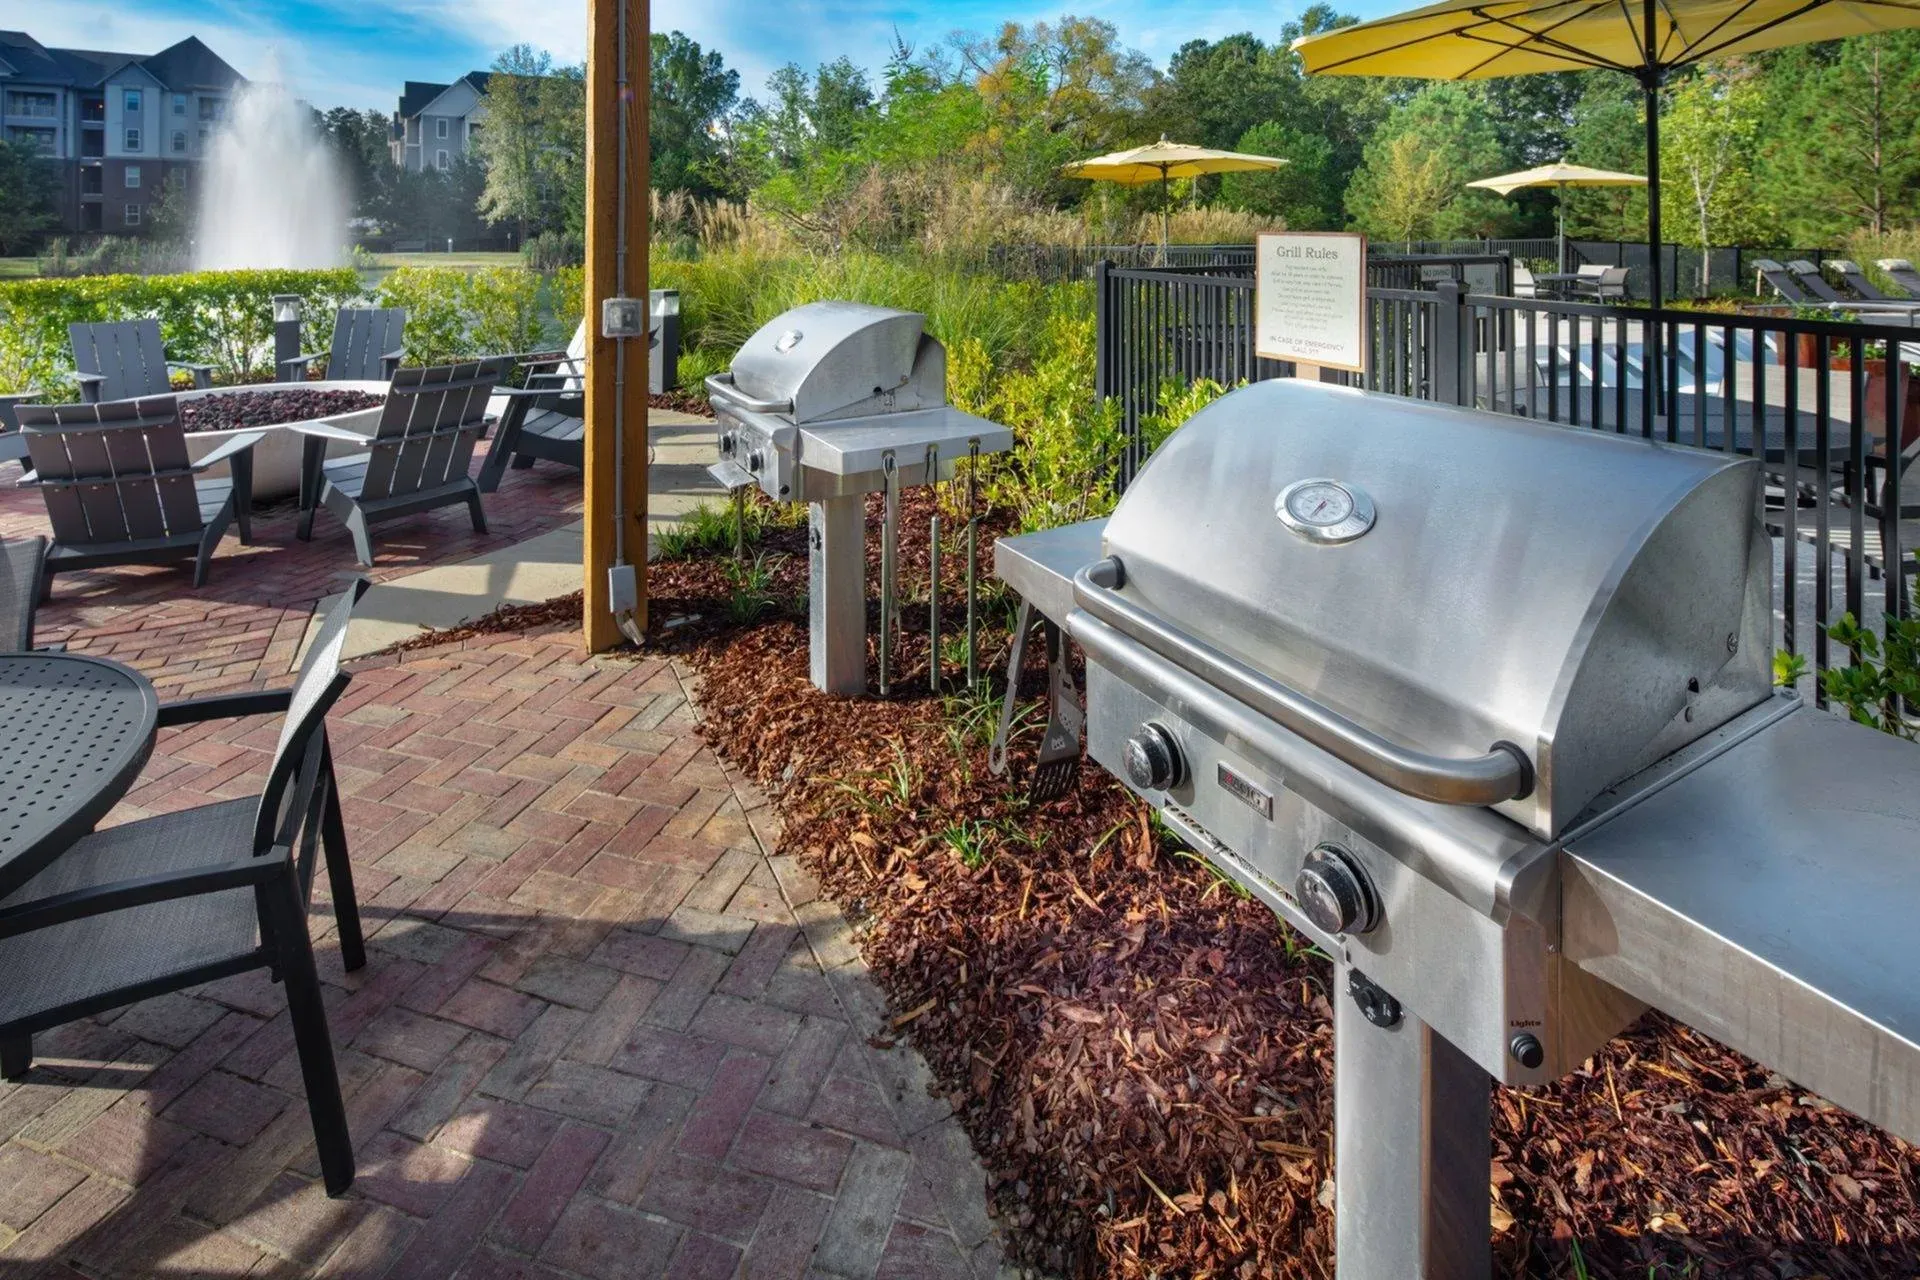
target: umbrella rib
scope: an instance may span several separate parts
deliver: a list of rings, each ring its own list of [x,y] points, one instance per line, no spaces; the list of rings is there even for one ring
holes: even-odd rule
[[[1465,79],[1490,66],[1508,53],[1532,52],[1540,56],[1557,58],[1578,68],[1612,70],[1620,70],[1616,64],[1598,59],[1560,41],[1535,39],[1509,44],[1487,35],[1462,30],[1454,33],[1460,39],[1490,44],[1500,50],[1483,61],[1472,66],[1454,79]],[[1516,28],[1524,32],[1526,28]]]
[[[1830,0],[1811,0],[1793,10],[1722,41],[1718,45],[1691,50],[1687,62],[1699,62],[1722,51],[1826,5]],[[1885,6],[1903,9],[1911,9],[1912,5],[1901,4]],[[1874,4],[1877,0],[1852,0],[1853,3]]]
[[[1467,29],[1471,24],[1464,23],[1450,30],[1430,35],[1415,36],[1395,44],[1369,49],[1328,63],[1311,74],[1325,74],[1346,66],[1398,52],[1446,35],[1474,38]],[[1524,17],[1533,13],[1565,8],[1567,0],[1543,0],[1543,2],[1515,16]],[[1376,31],[1410,20],[1414,16],[1409,14],[1379,19],[1364,25]],[[1496,19],[1474,6],[1461,12],[1484,23],[1503,22],[1511,23],[1512,19]],[[1321,34],[1338,35],[1355,28],[1345,28]],[[1515,26],[1517,30],[1532,34],[1527,28]],[[1612,65],[1603,62],[1592,65],[1607,67]],[[1321,38],[1305,37],[1303,41]]]
[[[1616,65],[1553,37],[1551,33],[1566,25],[1605,7],[1604,2],[1586,7],[1538,31],[1524,26],[1513,18],[1499,17],[1478,9],[1472,11],[1485,23],[1511,29],[1526,36],[1525,44],[1501,45],[1506,52],[1524,52],[1529,44],[1547,46],[1552,52],[1547,56],[1556,56],[1579,65],[1601,69],[1618,69]],[[1485,41],[1497,44],[1503,43],[1462,27],[1455,34],[1464,39]],[[1469,69],[1469,75],[1490,65],[1502,55],[1496,54]]]
[[[1686,45],[1686,61],[1696,61],[1706,54],[1694,54],[1693,50],[1704,44],[1750,11],[1758,0],[1744,0],[1736,8],[1705,31],[1696,40],[1683,40]],[[1764,25],[1741,34],[1740,39],[1765,29]],[[1798,11],[1803,13],[1827,0],[1814,0],[1814,3]]]

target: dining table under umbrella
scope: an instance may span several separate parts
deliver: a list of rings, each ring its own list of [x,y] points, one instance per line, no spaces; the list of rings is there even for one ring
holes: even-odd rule
[[[1517,190],[1550,186],[1558,190],[1556,257],[1559,272],[1566,272],[1565,195],[1568,187],[1603,187],[1644,186],[1649,183],[1646,176],[1596,169],[1563,161],[1522,171],[1468,182],[1465,186],[1491,190],[1507,197]]]
[[[1276,170],[1288,162],[1284,159],[1213,149],[1168,140],[1164,135],[1157,142],[1069,164],[1061,170],[1066,176],[1136,187],[1158,181],[1163,187],[1161,254],[1165,257],[1169,233],[1169,184],[1172,179],[1187,179],[1211,174]]]

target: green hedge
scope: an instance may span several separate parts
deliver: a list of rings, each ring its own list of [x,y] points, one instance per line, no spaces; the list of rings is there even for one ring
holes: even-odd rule
[[[297,294],[305,301],[305,349],[324,350],[330,341],[335,310],[362,295],[360,279],[351,268],[325,270],[260,270],[205,272],[151,276],[117,275],[0,282],[0,391],[36,387],[54,397],[74,395],[68,326],[73,323],[158,317],[167,354],[171,359],[213,364],[222,380],[237,380],[266,371],[271,362],[272,299],[275,294]]]
[[[582,305],[575,299],[567,311],[562,304],[569,297],[567,285],[543,276],[518,266],[471,270],[449,267],[402,267],[384,278],[377,293],[381,305],[407,309],[406,351],[408,363],[431,363],[468,355],[523,352],[567,341]]]

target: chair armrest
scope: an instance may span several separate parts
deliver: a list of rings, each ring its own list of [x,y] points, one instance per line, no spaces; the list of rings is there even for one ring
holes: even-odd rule
[[[36,471],[27,468],[24,461],[22,461],[23,474],[15,483],[16,487],[36,487],[41,483]]]
[[[528,398],[555,397],[564,393],[565,388],[549,386],[517,388],[496,386],[490,394],[510,398]]]
[[[106,380],[106,375],[76,372],[74,376],[79,385],[81,401],[85,403],[98,403],[101,398],[103,385]]]
[[[198,474],[258,444],[267,435],[264,431],[240,433],[230,437],[200,460],[191,464],[191,469]]]
[[[183,369],[192,373],[195,389],[203,389],[211,386],[211,374],[214,366],[210,364],[179,361],[167,361],[166,366],[170,369]]]
[[[304,436],[357,445],[362,448],[372,447],[373,439],[361,433],[344,428],[322,419],[305,422],[287,424],[285,428]]]
[[[164,728],[219,719],[236,719],[278,714],[286,711],[290,707],[291,690],[268,690],[213,695],[160,705],[157,712],[157,727]]]
[[[305,380],[312,362],[320,357],[321,353],[304,353],[277,361],[277,371],[281,381],[292,381]]]
[[[404,348],[381,355],[381,371],[384,378],[391,381],[404,362],[405,354]]]
[[[90,917],[164,901],[262,884],[287,873],[287,858],[264,856],[249,856],[160,875],[132,878],[27,902],[0,909],[0,940]]]

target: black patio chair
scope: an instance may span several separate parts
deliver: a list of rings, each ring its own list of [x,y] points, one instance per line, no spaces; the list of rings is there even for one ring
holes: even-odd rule
[[[1877,264],[1900,288],[1904,289],[1911,298],[1920,299],[1920,271],[1916,269],[1910,260],[1902,258],[1879,259]]]
[[[196,462],[189,458],[175,396],[149,398],[73,405],[24,405],[18,411],[32,469],[19,483],[39,489],[45,500],[54,537],[47,559],[47,574],[124,563],[164,563],[190,558],[194,563],[194,587],[204,586],[210,561],[229,524],[237,523],[242,544],[251,544],[251,450],[265,432],[237,432]],[[199,478],[222,461],[230,464],[231,480]]]
[[[0,540],[0,653],[32,650],[35,614],[42,590],[46,542],[42,536],[24,539]]]
[[[1857,299],[1851,299],[1828,283],[1818,265],[1806,260],[1795,260],[1786,264],[1786,269],[1800,282],[1807,293],[1816,301],[1831,304],[1849,305]]]
[[[72,353],[83,402],[94,403],[168,394],[171,390],[171,373],[175,368],[190,371],[196,390],[211,386],[212,365],[170,361],[165,358],[158,319],[103,323],[75,323],[68,326]]]
[[[105,828],[84,836],[0,905],[0,1076],[16,1081],[31,1069],[33,1034],[151,997],[265,967],[284,986],[325,1186],[337,1196],[354,1181],[354,1159],[306,917],[317,860],[325,857],[345,968],[364,967],[364,947],[324,717],[350,680],[338,664],[353,606],[367,585],[362,579],[330,611],[290,691],[221,694],[160,707],[159,726],[285,713],[264,791],[259,797],[230,800]]]
[[[488,427],[487,404],[501,373],[498,360],[476,360],[457,364],[397,370],[390,384],[374,436],[370,437],[322,421],[293,424],[289,429],[304,435],[298,538],[310,541],[315,508],[323,505],[349,529],[360,565],[372,566],[371,523],[454,504],[467,503],[475,532],[487,532],[479,490],[469,472],[475,445]],[[326,457],[328,443],[350,444],[358,455],[331,459]]]
[[[340,308],[337,313],[324,376],[329,380],[390,381],[404,358],[405,309],[398,308]],[[282,382],[305,381],[311,363],[321,357],[321,353],[307,353],[278,362],[277,376]]]

